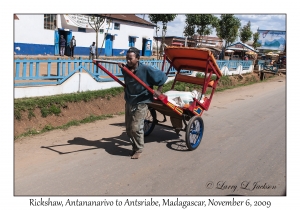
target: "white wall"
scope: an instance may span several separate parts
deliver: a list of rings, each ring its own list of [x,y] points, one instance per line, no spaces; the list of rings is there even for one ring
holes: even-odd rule
[[[240,75],[253,72],[254,66],[255,65],[252,65],[248,68],[250,69],[244,69],[244,71],[242,65],[240,65],[234,70],[228,70],[230,69],[226,66],[223,66],[220,70],[223,76],[236,75]],[[197,71],[193,71],[191,75],[192,76],[196,76],[198,72]],[[203,73],[202,73],[203,75],[205,74]]]
[[[139,49],[140,50],[142,50],[142,46],[143,38],[151,40],[153,40],[153,32],[154,28],[150,26],[142,25],[133,23],[129,23],[115,20],[113,22],[121,23],[120,24],[120,30],[111,30],[110,34],[118,34],[115,38],[113,44],[113,48],[120,49],[125,49],[129,48],[129,36],[136,36],[139,38],[135,38],[135,47]]]
[[[54,44],[54,30],[52,30],[44,29],[44,15],[23,15],[17,14],[19,20],[14,20],[14,42],[17,43],[39,44],[55,45]]]
[[[250,69],[244,69],[244,71],[242,65],[240,65],[234,70],[229,70],[227,66],[222,67],[221,72],[223,73],[221,74],[225,76],[230,75],[240,75],[253,72],[254,66],[255,65],[252,65],[248,68]]]
[[[64,94],[96,90],[107,89],[114,87],[121,87],[121,85],[115,81],[111,82],[98,82],[93,79],[88,73],[76,73],[70,77],[67,81],[60,85],[53,85],[34,87],[15,87],[14,90],[14,98],[23,98],[38,97],[56,95],[60,94]],[[169,77],[167,81],[167,82],[174,79],[173,77]]]
[[[78,32],[78,27],[67,24],[65,19],[63,15],[58,15],[58,28],[61,28],[68,29],[72,30],[72,35],[75,36],[76,42],[76,46],[79,47],[88,47],[93,43],[91,42],[96,42],[96,34],[94,30],[92,29],[86,29],[86,32]],[[100,34],[99,32],[98,37],[98,47],[102,47],[101,46],[104,36],[104,34]]]

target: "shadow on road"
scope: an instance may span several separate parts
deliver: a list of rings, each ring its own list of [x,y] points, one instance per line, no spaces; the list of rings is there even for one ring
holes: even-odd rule
[[[113,137],[105,138],[100,139],[102,140],[89,140],[82,137],[76,137],[71,140],[67,140],[66,144],[53,145],[49,146],[42,146],[41,148],[48,149],[61,155],[98,149],[104,149],[108,153],[112,155],[125,156],[130,155],[131,151],[131,144],[127,135],[125,131],[121,135]],[[179,137],[176,133],[171,130],[164,128],[155,129],[156,131],[155,133],[151,134],[145,138],[145,144],[153,142],[166,143],[167,148],[177,151],[187,151],[186,145],[184,141],[177,138]],[[83,146],[81,147],[75,147],[73,146]],[[130,147],[128,149],[123,147]]]
[[[88,151],[98,149],[103,149],[108,153],[112,155],[127,156],[130,154],[131,150],[129,150],[125,148],[122,147],[125,146],[130,146],[131,144],[128,139],[127,135],[124,132],[119,136],[108,138],[104,138],[100,140],[88,140],[82,137],[76,137],[72,140],[68,140],[66,144],[55,145],[49,146],[43,146],[40,148],[45,148],[58,153],[59,154],[67,154],[79,152]],[[86,146],[90,148],[88,148],[72,149],[76,145],[82,146]],[[67,149],[72,150],[70,151],[63,151]],[[67,147],[69,148],[64,148]]]
[[[188,149],[185,142],[182,138],[182,136],[181,134],[177,135],[174,130],[175,129],[160,126],[156,126],[154,130],[149,136],[145,137],[145,143],[151,142],[166,143],[166,147],[172,150],[184,152],[188,151]],[[183,133],[185,132],[180,132]]]
[[[149,142],[154,142],[154,141],[162,143],[163,142],[165,142],[167,147],[172,150],[179,151],[188,151],[188,149],[184,140],[180,139],[178,139],[181,135],[180,133],[179,136],[175,133],[174,129],[166,127],[162,127],[158,125],[157,125],[154,130],[149,136],[145,137],[145,144]],[[125,127],[125,123],[113,123],[109,125],[111,125],[121,127]],[[154,134],[158,132],[161,134],[157,135],[156,135]]]

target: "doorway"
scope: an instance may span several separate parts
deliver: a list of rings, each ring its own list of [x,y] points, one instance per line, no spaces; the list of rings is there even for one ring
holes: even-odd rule
[[[111,34],[107,34],[105,40],[106,38],[105,43],[105,56],[112,56],[112,52],[113,36]]]
[[[63,55],[70,56],[70,42],[72,38],[72,31],[67,30],[67,31],[64,29],[59,29],[56,31],[54,31],[55,35],[54,33],[55,43],[55,47],[54,51],[55,50],[54,54],[57,55],[61,54],[60,53],[59,44],[61,35],[64,35],[62,36],[66,39],[65,54]]]
[[[151,56],[152,54],[152,40],[146,39],[144,37],[143,41],[142,54],[142,56]]]

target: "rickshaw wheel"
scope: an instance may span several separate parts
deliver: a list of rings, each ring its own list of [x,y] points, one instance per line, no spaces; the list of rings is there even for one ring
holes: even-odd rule
[[[196,149],[199,145],[202,139],[202,138],[204,131],[204,123],[201,117],[199,116],[195,116],[193,117],[192,117],[187,126],[186,131],[186,144],[189,150],[191,151]]]
[[[157,121],[156,115],[156,111],[153,108],[149,107],[148,110],[146,117],[144,121],[144,129],[143,127],[144,132],[144,136],[148,136],[153,130],[155,126],[155,122]]]

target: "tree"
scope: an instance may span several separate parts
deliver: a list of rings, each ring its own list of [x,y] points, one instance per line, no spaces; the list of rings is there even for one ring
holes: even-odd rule
[[[186,19],[185,21],[186,25],[184,31],[184,35],[190,38],[192,38],[196,32],[200,35],[200,39],[199,41],[201,46],[203,38],[206,34],[206,36],[211,34],[213,29],[214,28],[215,28],[217,24],[216,17],[210,14],[186,14]],[[195,43],[195,46],[197,46],[197,40]]]
[[[259,36],[259,32],[257,32],[253,34],[253,44],[252,44],[255,50],[258,46],[259,47],[262,46],[260,45],[262,44],[258,43]]]
[[[88,21],[89,25],[93,28],[96,33],[96,58],[98,58],[98,34],[100,30],[101,27],[105,21],[108,17],[107,15],[88,15]],[[107,35],[105,35],[104,40],[106,36]],[[103,47],[103,44],[102,45]]]
[[[252,36],[251,25],[251,24],[249,20],[248,23],[241,28],[240,31],[240,40],[244,43],[245,43],[250,40]],[[244,47],[243,48],[244,50]]]
[[[251,25],[250,21],[240,29],[240,40],[244,43],[250,40],[252,36]]]
[[[160,51],[163,52],[164,48],[165,37],[167,30],[167,23],[174,20],[177,15],[175,14],[148,14],[150,21],[156,25],[156,37],[158,38],[158,34],[159,29],[158,22],[162,22],[162,34],[161,47]],[[157,48],[157,59],[159,59],[158,44],[158,39],[157,39],[156,38]]]
[[[224,52],[226,47],[230,44],[234,42],[238,36],[238,34],[239,28],[241,24],[239,19],[233,16],[235,15],[232,14],[222,14],[219,20],[217,21],[218,23],[216,26],[217,36],[221,39],[225,40],[225,47],[223,47],[222,54],[222,56],[224,56]]]

